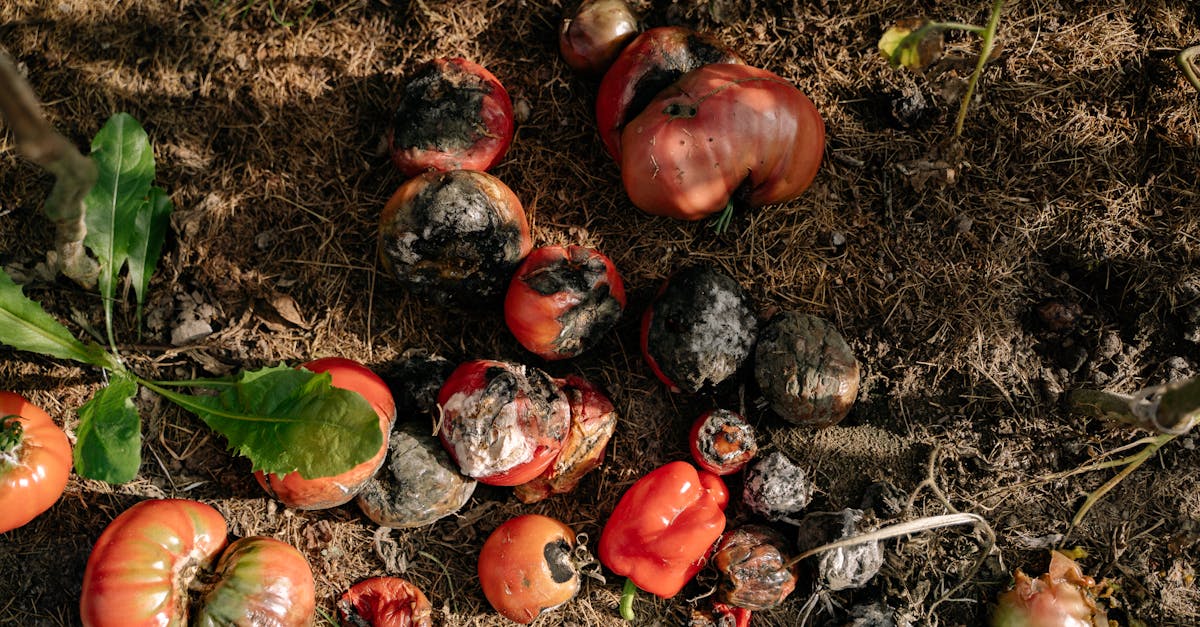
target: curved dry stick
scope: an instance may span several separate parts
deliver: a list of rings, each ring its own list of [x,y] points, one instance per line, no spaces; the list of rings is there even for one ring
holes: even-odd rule
[[[1159,385],[1148,387],[1129,395],[1089,389],[1077,390],[1070,395],[1070,404],[1074,411],[1121,422],[1162,434],[1179,435],[1187,432],[1200,422],[1200,376]]]
[[[83,242],[86,230],[83,200],[94,184],[97,176],[96,166],[47,122],[33,90],[18,70],[10,54],[0,45],[0,111],[12,129],[18,146],[25,156],[54,175],[57,180],[44,205],[45,215],[56,224],[55,248],[58,270],[84,287],[92,288],[96,283],[99,267],[87,254]]]
[[[1200,76],[1197,75],[1197,71],[1194,59],[1200,54],[1200,45],[1196,45],[1182,50],[1175,58],[1177,64],[1182,70],[1190,84],[1198,91],[1200,91]]]

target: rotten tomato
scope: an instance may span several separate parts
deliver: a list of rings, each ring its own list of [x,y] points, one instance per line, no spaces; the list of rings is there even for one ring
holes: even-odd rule
[[[620,164],[622,151],[622,130],[663,90],[690,71],[707,64],[738,64],[743,62],[740,56],[712,35],[696,32],[682,26],[665,26],[648,30],[639,35],[624,48],[605,74],[598,89],[596,104],[596,118],[601,138],[608,153]]]
[[[793,200],[809,187],[818,172],[824,149],[824,124],[814,104],[790,82],[766,70],[745,65],[719,64],[698,67],[658,94],[637,117],[627,123],[621,135],[621,172],[626,191],[633,204],[647,213],[693,221],[737,205],[756,207]]]
[[[796,578],[795,568],[788,566],[789,558],[786,554],[787,542],[780,533],[771,528],[759,525],[746,525],[729,531],[722,535],[710,560],[721,575],[720,591],[722,599],[728,604],[750,610],[764,610],[772,608],[783,602],[795,588]]]
[[[478,558],[478,576],[486,598],[500,614],[518,623],[529,624],[542,613],[559,606],[575,597],[580,588],[579,571],[571,559],[576,536],[569,526],[555,519],[535,514],[525,514],[509,520],[497,527],[484,543]]]
[[[689,447],[693,458],[701,468],[718,475],[728,475],[739,471],[755,457],[757,448],[753,427],[740,415],[732,411],[721,409],[714,409],[703,414],[694,422],[689,434]]]
[[[260,471],[255,473],[256,480],[268,493],[289,507],[308,510],[325,509],[341,505],[352,499],[369,479],[373,477],[383,463],[388,450],[388,435],[396,415],[394,399],[386,383],[367,367],[353,360],[337,357],[328,357],[307,362],[299,367],[317,373],[330,373],[333,387],[357,392],[365,398],[378,415],[383,437],[380,450],[371,458],[343,473],[331,477],[305,478],[294,472],[282,476],[274,474],[266,475]]]
[[[599,74],[607,70],[622,49],[637,33],[637,20],[627,3],[623,0],[582,0],[573,13],[564,17],[560,29],[559,44],[560,52],[565,62],[576,71],[591,74]]]
[[[512,142],[514,131],[513,105],[507,91],[495,76],[482,66],[463,58],[436,58],[415,69],[403,88],[388,137],[389,147],[394,164],[408,177],[431,170],[442,171],[461,169],[486,171],[501,161]]]
[[[570,408],[567,399],[551,377],[539,369],[502,361],[476,360],[459,365],[440,390],[438,401],[442,414],[440,437],[445,447],[464,474],[486,484],[501,486],[513,486],[528,482],[542,473],[554,462],[570,429]]]
[[[493,302],[502,295],[516,268],[532,248],[529,225],[520,201],[508,186],[492,175],[470,170],[454,170],[446,172],[429,172],[409,180],[396,191],[382,211],[380,226],[380,253],[383,266],[403,284],[419,295],[443,303],[474,305]]]
[[[374,577],[357,583],[341,596],[337,604],[342,623],[348,627],[432,627],[432,605],[418,587],[407,580],[396,577]]]
[[[573,357],[595,344],[600,337],[614,326],[622,313],[626,302],[623,282],[612,261],[595,249],[573,246],[546,246],[535,249],[525,258],[510,282],[504,305],[505,321],[515,338],[528,350],[547,360],[555,360]]]
[[[72,463],[71,447],[67,437],[47,413],[21,396],[11,392],[0,392],[0,534],[23,526],[48,509],[57,501],[64,491]]]
[[[860,378],[858,361],[842,335],[827,320],[793,311],[781,313],[770,320],[760,334],[756,350],[754,371],[759,387],[776,414],[793,424],[817,427],[827,427],[838,423],[848,414],[857,396]]]

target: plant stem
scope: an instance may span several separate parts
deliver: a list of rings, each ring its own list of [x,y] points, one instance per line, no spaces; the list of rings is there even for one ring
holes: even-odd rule
[[[956,121],[954,136],[956,138],[961,137],[968,108],[974,94],[975,89],[984,67],[992,53],[996,32],[998,28],[1000,13],[1004,0],[994,0],[988,23],[981,34],[982,40],[981,51],[974,71],[968,83],[967,89],[962,100]]]
[[[1154,432],[1168,434],[1181,434],[1190,430],[1200,419],[1200,376],[1156,386],[1147,387],[1131,395],[1088,389],[1075,390],[1070,397],[1070,403],[1074,411],[1125,423]]]
[[[622,618],[627,621],[632,621],[636,618],[633,609],[633,603],[636,598],[638,589],[635,583],[628,577],[624,584],[619,606],[619,611]]]
[[[10,460],[15,461],[16,454],[23,440],[23,426],[18,415],[9,415],[0,418],[0,468],[5,467]]]
[[[1177,64],[1180,68],[1191,85],[1198,91],[1200,91],[1200,78],[1197,74],[1194,58],[1200,54],[1200,45],[1196,45],[1182,50],[1175,58]]]
[[[734,211],[734,202],[731,198],[716,219],[713,221],[712,226],[713,230],[718,234],[722,234],[728,227],[732,219]]]
[[[1147,460],[1151,458],[1157,450],[1178,436],[1174,434],[1160,435],[1151,441],[1138,453],[1122,460],[1126,465],[1120,472],[1089,495],[1072,520],[1067,535],[1078,525],[1090,510],[1098,501]]]

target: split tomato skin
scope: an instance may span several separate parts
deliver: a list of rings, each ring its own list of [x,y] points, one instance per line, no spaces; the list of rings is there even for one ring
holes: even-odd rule
[[[578,571],[570,559],[575,542],[575,534],[569,526],[553,518],[536,514],[525,514],[509,520],[497,527],[484,543],[478,559],[478,576],[486,598],[500,614],[518,623],[529,624],[543,612],[559,606],[575,597],[580,588],[580,579]]]
[[[269,537],[256,536],[239,539],[228,546],[221,556],[215,570],[217,582],[202,598],[202,605],[191,623],[197,627],[217,627],[242,624],[281,627],[306,627],[311,624],[315,611],[315,583],[310,566],[300,552],[289,544]]]
[[[647,30],[627,44],[605,74],[598,89],[595,112],[600,135],[606,150],[618,164],[622,162],[622,132],[628,123],[640,114],[658,93],[692,70],[707,64],[740,64],[745,62],[738,54],[714,36],[679,26],[664,26]]]
[[[696,221],[726,208],[732,202],[752,207],[784,202],[798,197],[813,183],[822,161],[825,141],[824,123],[812,101],[788,81],[768,71],[746,65],[718,64],[697,68],[663,91],[622,130],[620,163],[623,183],[632,203],[649,214]]]
[[[435,58],[419,66],[405,84],[388,137],[389,148],[393,162],[408,178],[427,171],[445,171],[459,169],[486,171],[499,163],[508,151],[514,136],[514,117],[511,98],[499,80],[487,69],[465,58]]]
[[[409,581],[398,577],[374,577],[355,584],[339,599],[338,606],[343,624],[356,627],[366,625],[373,627],[432,627],[432,605],[422,591]]]
[[[65,434],[46,412],[15,392],[0,392],[0,534],[25,525],[47,510],[57,501],[64,491],[72,464],[71,446]]]
[[[268,476],[258,470],[254,477],[266,492],[291,508],[309,510],[325,509],[339,506],[351,500],[382,466],[387,453],[389,436],[396,414],[395,403],[387,384],[367,367],[353,360],[340,357],[328,357],[307,362],[299,367],[317,373],[327,373],[331,375],[333,387],[357,392],[365,398],[378,415],[383,436],[380,450],[372,457],[344,473],[330,477],[305,479],[295,472],[281,476],[274,474]]]
[[[210,565],[226,545],[226,523],[220,512],[208,505],[190,500],[169,499],[139,502],[119,515],[109,524],[93,547],[85,570],[80,603],[81,619],[85,627],[156,627],[166,625],[183,625],[187,615],[188,588],[191,577],[199,570]]]
[[[624,283],[611,260],[597,250],[573,245],[569,246],[547,246],[534,249],[519,266],[508,288],[504,305],[505,321],[515,338],[528,350],[547,360],[556,360],[574,357],[593,345],[616,324],[624,309],[626,302]]]

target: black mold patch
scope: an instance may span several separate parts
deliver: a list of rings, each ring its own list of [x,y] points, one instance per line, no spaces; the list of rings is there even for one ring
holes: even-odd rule
[[[430,62],[419,67],[406,84],[393,118],[393,143],[399,149],[418,149],[454,152],[467,149],[485,135],[487,130],[481,116],[484,98],[492,94],[494,87],[480,77],[452,63]]]
[[[545,297],[561,293],[571,294],[578,301],[576,305],[565,311],[557,319],[561,329],[554,341],[554,349],[558,354],[572,356],[593,345],[616,324],[623,311],[622,305],[612,294],[607,278],[608,266],[601,257],[572,249],[567,260],[556,259],[525,274],[521,279],[532,289]]]
[[[552,580],[556,583],[564,583],[577,577],[577,573],[570,560],[571,547],[564,539],[560,538],[546,544],[543,551],[544,558],[548,566]]]
[[[620,128],[624,126],[644,110],[655,97],[685,74],[704,65],[722,63],[737,63],[741,60],[731,51],[714,38],[700,33],[692,33],[685,38],[682,46],[661,50],[660,63],[649,68],[635,83],[633,94],[623,119],[619,120]]]

